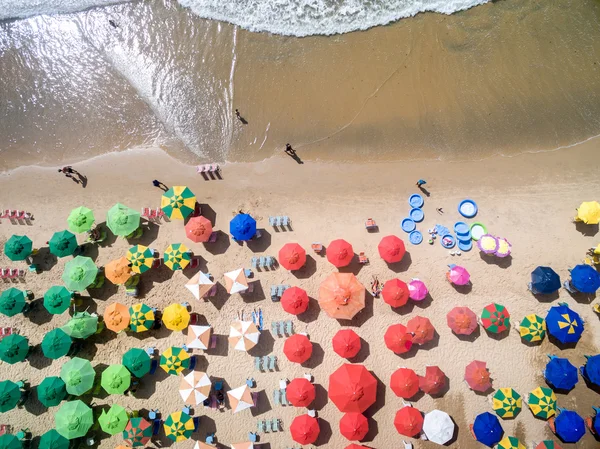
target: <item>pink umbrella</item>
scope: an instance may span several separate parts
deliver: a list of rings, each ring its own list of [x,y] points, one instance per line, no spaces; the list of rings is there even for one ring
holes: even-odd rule
[[[409,297],[413,300],[420,301],[427,297],[428,293],[428,289],[424,283],[418,279],[413,279],[408,285],[409,293]]]
[[[454,264],[449,265],[450,270],[446,274],[448,280],[452,283],[460,286],[468,284],[470,281],[470,275],[468,271],[464,267],[458,266]]]

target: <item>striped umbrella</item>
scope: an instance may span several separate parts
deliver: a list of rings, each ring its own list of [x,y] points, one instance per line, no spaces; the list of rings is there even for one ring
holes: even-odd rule
[[[186,413],[181,411],[170,414],[164,422],[164,427],[165,435],[170,439],[176,442],[185,440],[190,438],[195,428],[192,417]]]
[[[132,305],[129,310],[130,316],[130,330],[134,332],[143,332],[149,330],[154,326],[155,322],[155,314],[153,310],[148,305],[141,303]]]
[[[67,219],[68,226],[71,231],[76,233],[80,233],[85,232],[90,230],[95,220],[92,209],[87,208],[82,206],[72,210],[69,215]]]
[[[140,274],[145,272],[149,270],[152,266],[154,261],[154,255],[152,251],[147,247],[142,245],[136,245],[129,249],[126,256],[129,261],[132,265],[131,269],[135,272]]]
[[[183,220],[195,211],[196,205],[196,198],[192,191],[188,187],[182,186],[173,186],[162,195],[161,200],[161,207],[166,216],[172,219],[176,219]]]
[[[207,374],[203,372],[193,371],[182,378],[179,389],[180,394],[185,403],[189,405],[198,405],[203,403],[203,401],[207,399],[210,393],[212,384]]]
[[[526,448],[516,437],[510,436],[506,436],[499,442],[496,448],[497,449],[526,449]]]
[[[198,300],[203,297],[212,289],[215,284],[207,275],[200,271],[185,283],[185,287],[194,295],[194,297]]]
[[[7,257],[12,261],[19,261],[24,260],[31,254],[33,249],[33,245],[31,239],[26,236],[12,235],[6,242],[4,248],[4,252]]]
[[[164,262],[167,267],[174,271],[179,270],[185,269],[189,264],[191,260],[191,253],[188,247],[180,243],[175,243],[177,244],[172,244],[167,247],[164,253]]]
[[[113,234],[117,236],[122,236],[124,237],[136,231],[140,225],[141,214],[138,212],[122,204],[117,203],[107,212],[107,225]]]
[[[533,449],[562,449],[562,447],[552,440],[545,440],[541,442]]]
[[[546,317],[546,322],[548,333],[559,341],[564,344],[569,343],[574,343],[579,340],[584,329],[584,323],[579,315],[571,309],[564,303],[559,303],[559,306],[552,306]]]
[[[193,348],[198,349],[207,350],[209,346],[212,328],[209,326],[205,326],[189,325],[188,328],[187,340],[186,344],[188,348]]]
[[[160,361],[160,365],[163,370],[169,374],[173,375],[177,375],[182,372],[185,368],[189,368],[190,360],[190,356],[184,349],[176,347],[170,347],[161,354]]]
[[[544,339],[546,332],[546,324],[545,320],[541,317],[535,314],[530,314],[525,317],[521,322],[519,327],[520,331],[520,337],[529,342],[536,342],[541,341]]]
[[[124,442],[131,447],[145,447],[153,435],[152,426],[145,418],[136,417],[130,419],[123,433]]]
[[[503,306],[496,303],[491,303],[484,308],[481,317],[481,321],[484,328],[490,332],[495,333],[500,333],[506,331],[510,325],[510,315],[507,309]]]
[[[257,344],[260,336],[260,332],[254,323],[250,321],[245,321],[237,320],[230,325],[229,343],[234,349],[242,351],[247,351]]]
[[[513,418],[522,410],[522,398],[513,388],[501,388],[493,395],[493,409],[502,419]]]
[[[231,408],[234,413],[253,407],[254,405],[250,389],[247,385],[244,385],[227,392]]]
[[[529,393],[528,401],[528,405],[534,415],[539,418],[548,419],[556,414],[556,405],[557,399],[555,393],[550,388],[542,387],[538,387]]]

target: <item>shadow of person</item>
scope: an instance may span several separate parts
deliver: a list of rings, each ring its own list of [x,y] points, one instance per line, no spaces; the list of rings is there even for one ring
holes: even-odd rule
[[[423,194],[428,197],[430,197],[430,193],[427,189],[422,186],[418,186],[418,187]]]

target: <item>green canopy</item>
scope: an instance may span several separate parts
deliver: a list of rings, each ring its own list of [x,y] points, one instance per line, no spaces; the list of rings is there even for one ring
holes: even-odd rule
[[[65,382],[59,377],[55,376],[51,376],[44,379],[37,387],[38,400],[46,407],[50,407],[59,405],[61,401],[65,398],[67,394]]]
[[[9,434],[5,434],[0,436],[0,449],[22,449],[22,443],[15,435]]]
[[[79,396],[86,393],[93,387],[95,376],[95,372],[90,362],[87,360],[75,357],[63,365],[60,372],[60,376],[66,385],[66,390],[69,394]]]
[[[147,352],[141,349],[137,348],[132,348],[125,353],[122,358],[122,363],[135,377],[140,378],[149,373],[151,368],[151,359]]]
[[[66,263],[62,277],[63,280],[67,288],[72,291],[84,291],[89,285],[93,283],[98,272],[98,269],[91,258],[82,256],[78,256]]]
[[[68,321],[66,325],[62,327],[62,330],[70,336],[74,338],[84,339],[94,334],[98,328],[98,317],[90,315],[88,312],[76,312],[72,319]]]
[[[25,307],[26,303],[27,295],[25,291],[12,287],[0,293],[0,313],[10,317],[14,316],[22,312]]]
[[[123,432],[129,420],[129,417],[125,409],[121,406],[117,404],[113,404],[107,412],[103,410],[101,415],[98,420],[103,431],[111,435]]]
[[[4,413],[15,408],[17,405],[21,397],[21,392],[19,387],[16,383],[9,380],[0,381],[0,412]]]
[[[114,235],[121,236],[126,236],[134,232],[140,226],[140,213],[130,208],[119,203],[117,203],[107,212],[107,225]]]
[[[40,437],[40,440],[38,445],[38,449],[69,449],[70,444],[69,440],[60,435],[55,429],[51,429]]]
[[[62,286],[52,286],[44,295],[43,305],[49,313],[54,314],[61,314],[65,312],[69,307],[72,299],[72,294],[66,287]]]
[[[89,430],[93,423],[93,416],[92,409],[80,400],[75,400],[64,404],[55,415],[55,426],[58,433],[69,440],[72,439],[85,436]]]
[[[74,234],[66,230],[62,230],[64,231],[55,232],[49,241],[49,246],[50,252],[58,257],[65,257],[73,254],[78,246],[76,238]]]
[[[42,351],[45,357],[52,359],[57,359],[68,354],[72,344],[72,340],[66,332],[59,328],[49,331],[44,337],[41,344]]]
[[[129,388],[131,381],[131,374],[124,365],[118,364],[111,365],[104,370],[101,377],[101,385],[108,394],[122,394]]]
[[[77,233],[81,233],[90,230],[95,220],[92,210],[88,208],[82,206],[72,210],[67,219],[68,226],[71,231]]]
[[[12,334],[0,340],[0,360],[10,364],[14,364],[23,360],[27,357],[29,350],[29,343],[27,338],[17,334]]]
[[[5,244],[4,248],[4,252],[9,259],[13,261],[18,261],[25,260],[32,252],[33,247],[32,242],[27,236],[12,235],[9,239]]]

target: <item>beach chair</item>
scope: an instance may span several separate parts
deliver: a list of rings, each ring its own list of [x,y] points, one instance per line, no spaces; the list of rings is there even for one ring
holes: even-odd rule
[[[150,209],[145,207],[142,207],[141,210],[141,216],[144,218],[149,219],[150,213]]]
[[[308,373],[304,373],[303,377],[308,380],[308,381],[312,383],[313,379],[313,378],[312,374]]]
[[[563,286],[569,293],[574,294],[578,293],[578,291],[572,287],[570,280],[566,280],[563,284]]]
[[[272,302],[276,302],[280,300],[280,298],[277,293],[278,289],[278,286],[274,285],[275,286],[271,286],[270,290]]]
[[[191,258],[190,263],[187,268],[194,269],[200,266],[200,259],[196,257],[192,257],[194,258]]]
[[[276,226],[276,224],[275,217],[270,216],[269,219],[269,224],[274,227]]]
[[[279,324],[279,333],[282,337],[286,335],[285,330],[285,323],[284,321],[280,321]]]
[[[212,243],[216,242],[218,234],[218,233],[213,231],[210,236],[207,243]]]
[[[1,424],[0,427],[0,436],[3,435],[10,433],[11,433],[11,426],[7,424]]]
[[[277,321],[270,323],[272,324],[271,331],[273,335],[278,337],[280,336],[279,329],[279,322],[275,322]]]
[[[258,264],[258,268],[262,269],[266,268],[266,258],[264,256],[260,256],[259,259]]]
[[[252,240],[256,240],[261,238],[262,236],[261,230],[257,229],[255,234],[252,238]]]
[[[312,250],[316,253],[320,253],[322,252],[324,248],[322,244],[317,242],[313,242],[311,245]]]
[[[261,357],[255,357],[255,370],[258,371],[262,371]]]
[[[265,259],[265,267],[271,269],[273,269],[275,265],[275,258],[272,256],[267,256]]]
[[[270,420],[265,420],[265,433],[269,433],[273,431],[272,428],[272,424]]]
[[[248,438],[250,442],[255,443],[257,440],[257,434],[253,432],[249,432],[248,434]]]
[[[269,361],[268,369],[271,371],[276,371],[277,357],[273,355],[268,357],[268,363]]]
[[[316,416],[316,410],[312,409],[308,409],[310,410],[307,410],[307,414],[312,417],[315,418]]]
[[[273,391],[273,400],[275,405],[281,405],[281,391],[278,389],[277,389]]]
[[[251,267],[255,269],[259,268],[258,267],[258,258],[256,257],[252,257],[251,262]]]
[[[260,433],[264,433],[266,430],[266,424],[264,420],[258,420],[257,423],[257,432]]]
[[[365,223],[365,228],[369,231],[377,229],[377,226],[375,222],[372,218],[368,218]]]
[[[215,436],[215,432],[207,434],[207,435],[205,439],[206,444],[212,445],[213,443],[214,445]]]
[[[274,432],[278,432],[280,429],[281,428],[280,423],[280,419],[278,418],[273,418],[272,421],[272,428]]]
[[[189,405],[184,405],[182,409],[182,412],[189,415],[191,414],[191,409]]]
[[[293,321],[291,320],[289,320],[285,322],[286,328],[286,334],[289,336],[293,335],[294,331],[293,326]]]
[[[287,389],[281,389],[280,391],[280,395],[281,403],[283,406],[287,406],[291,404],[287,401],[286,390]]]
[[[363,264],[367,264],[369,260],[368,259],[364,252],[360,252],[359,255],[359,263]]]
[[[291,221],[288,216],[282,216],[280,222],[282,227],[288,227],[291,223]]]

